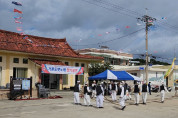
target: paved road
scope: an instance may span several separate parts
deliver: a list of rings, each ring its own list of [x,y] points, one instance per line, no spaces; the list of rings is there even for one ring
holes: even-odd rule
[[[126,109],[123,111],[120,110],[120,105],[119,107],[118,102],[112,103],[106,100],[105,99],[104,105],[104,109],[99,109],[95,108],[95,100],[92,100],[94,107],[87,107],[73,104],[73,93],[71,92],[56,92],[51,94],[56,95],[60,95],[64,98],[56,99],[32,100],[24,101],[17,101],[1,100],[0,103],[0,118],[13,118],[17,117],[22,118],[80,118],[113,118],[119,117],[122,118],[177,118],[178,116],[178,97],[173,97],[173,93],[166,93],[166,98],[165,103],[160,103],[160,98],[159,93],[154,93],[150,96],[149,94],[148,97],[148,101],[147,105],[139,104],[139,106],[135,106],[133,100],[126,101],[126,105],[127,105]],[[110,99],[112,98],[108,97],[106,98]],[[81,99],[81,102],[83,102],[83,99]]]

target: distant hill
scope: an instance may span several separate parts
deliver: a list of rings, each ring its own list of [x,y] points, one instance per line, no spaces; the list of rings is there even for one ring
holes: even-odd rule
[[[169,63],[165,62],[157,61],[154,59],[150,59],[150,62],[147,64],[158,65],[171,65]],[[145,65],[145,60],[143,59],[135,58],[137,59],[132,59],[132,61],[139,61],[140,63],[134,65]]]

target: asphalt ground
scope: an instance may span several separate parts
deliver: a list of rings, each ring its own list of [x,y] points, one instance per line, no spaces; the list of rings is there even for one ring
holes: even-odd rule
[[[0,118],[16,118],[14,117],[23,118],[80,118],[114,118],[118,117],[123,118],[178,118],[178,97],[174,97],[174,92],[166,93],[165,96],[165,101],[164,103],[160,103],[160,93],[152,93],[152,95],[148,95],[147,105],[143,105],[142,102],[141,95],[140,98],[140,103],[138,106],[134,105],[134,95],[132,95],[132,99],[126,101],[126,107],[124,111],[121,110],[118,101],[112,102],[111,97],[107,96],[104,102],[104,108],[100,109],[96,107],[96,103],[95,98],[91,100],[93,106],[91,107],[87,107],[83,105],[77,105],[76,106],[73,102],[73,92],[69,91],[61,91],[57,92],[52,92],[51,95],[59,95],[63,97],[64,98],[54,99],[30,100],[21,101],[1,100],[0,101]],[[83,98],[80,99],[80,100],[82,104],[83,104]]]

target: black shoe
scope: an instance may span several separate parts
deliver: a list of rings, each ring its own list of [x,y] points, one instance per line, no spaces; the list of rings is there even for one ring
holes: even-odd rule
[[[164,101],[161,101],[161,103],[164,103]]]
[[[124,110],[126,106],[123,106],[121,110]]]
[[[105,108],[103,107],[98,107],[101,108]]]
[[[92,106],[94,105],[90,105],[88,106]]]

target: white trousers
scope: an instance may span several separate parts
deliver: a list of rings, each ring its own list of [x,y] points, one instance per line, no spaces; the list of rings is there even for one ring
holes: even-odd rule
[[[84,105],[91,105],[90,98],[91,97],[87,94],[84,94]]]
[[[74,103],[80,103],[79,92],[74,92]]]
[[[96,90],[92,90],[92,98],[95,97],[96,97]]]
[[[116,93],[116,91],[114,90],[110,91],[112,92],[111,95],[113,101],[117,100]]]
[[[135,99],[135,103],[138,104],[139,104],[139,93],[134,93]]]
[[[127,97],[123,96],[125,97],[120,97],[119,102],[119,103],[123,108],[125,105],[125,98]]]
[[[97,96],[96,99],[96,106],[99,107],[103,107],[103,102],[104,98],[102,94],[101,94]]]
[[[131,99],[131,96],[129,91],[127,89],[126,91],[126,99]]]
[[[165,91],[163,90],[161,90],[161,101],[164,101],[165,95]]]
[[[147,92],[142,92],[142,99],[143,103],[146,103],[147,97]]]

